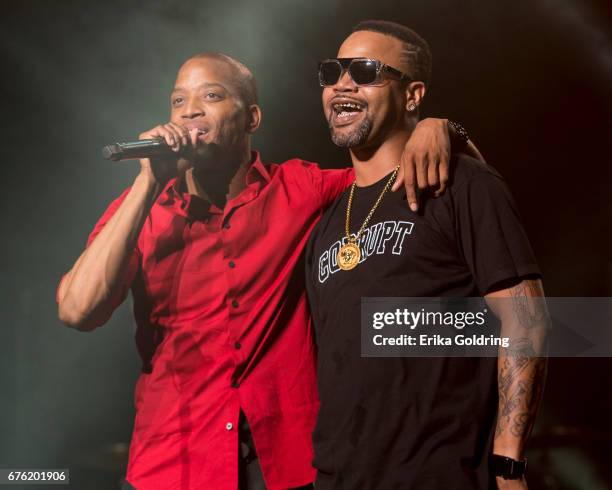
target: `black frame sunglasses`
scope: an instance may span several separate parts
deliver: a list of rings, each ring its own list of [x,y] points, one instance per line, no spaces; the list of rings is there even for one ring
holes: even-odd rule
[[[390,66],[383,63],[379,60],[361,57],[356,58],[339,58],[327,59],[320,62],[318,68],[319,84],[323,87],[327,87],[332,86],[338,83],[346,70],[355,84],[359,86],[372,86],[380,83],[383,74],[394,80],[401,81],[413,81],[408,75]]]

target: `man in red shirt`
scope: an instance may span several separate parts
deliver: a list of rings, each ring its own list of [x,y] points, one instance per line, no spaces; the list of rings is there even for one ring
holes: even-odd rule
[[[324,209],[354,180],[352,169],[322,170],[316,165],[296,158],[279,165],[264,165],[258,153],[251,151],[251,135],[258,129],[261,117],[253,76],[245,66],[224,54],[201,54],[187,61],[180,69],[171,98],[171,121],[140,135],[141,139],[161,137],[176,151],[176,159],[143,159],[133,185],[112,202],[91,233],[85,250],[58,286],[59,317],[66,325],[88,332],[104,324],[132,289],[137,326],[136,341],[144,365],[135,390],[136,413],[126,481],[138,490],[265,488],[272,490],[309,486],[313,480],[311,435],[318,407],[312,327],[305,294],[303,252],[308,236]],[[446,181],[447,167],[437,165],[449,150],[446,121],[430,120],[416,130],[404,156],[405,178],[424,187]],[[429,154],[415,165],[414,154]]]

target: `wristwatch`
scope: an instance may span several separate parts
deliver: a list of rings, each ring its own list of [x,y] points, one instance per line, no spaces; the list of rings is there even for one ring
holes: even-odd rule
[[[525,475],[527,467],[527,459],[525,459],[518,461],[511,458],[495,454],[491,455],[491,463],[495,476],[500,476],[505,479],[509,479],[513,480],[522,478]]]
[[[467,131],[462,125],[455,121],[448,120],[448,125],[453,128],[456,135],[458,139],[462,145],[466,145],[467,141],[469,140],[469,136]]]

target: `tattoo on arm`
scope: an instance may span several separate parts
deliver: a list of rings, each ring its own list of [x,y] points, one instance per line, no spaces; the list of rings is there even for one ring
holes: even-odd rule
[[[510,289],[513,313],[521,326],[526,329],[531,329],[538,325],[542,325],[542,321],[546,321],[548,314],[545,304],[545,300],[540,294],[541,292],[536,281],[523,281],[522,283]]]
[[[538,357],[519,357],[511,355],[501,359],[498,378],[499,406],[498,417],[495,435],[496,439],[509,431],[514,437],[526,438],[530,433],[540,400],[543,392],[546,369],[546,359]]]
[[[517,438],[523,443],[531,431],[543,391],[547,365],[546,357],[539,357],[532,338],[540,333],[535,327],[545,327],[540,329],[544,336],[548,326],[548,314],[538,281],[525,281],[510,290],[512,315],[520,333],[512,339],[510,347],[501,350],[498,362],[498,383],[499,403],[497,424],[495,434],[496,441],[503,436]],[[535,345],[541,345],[537,341]]]

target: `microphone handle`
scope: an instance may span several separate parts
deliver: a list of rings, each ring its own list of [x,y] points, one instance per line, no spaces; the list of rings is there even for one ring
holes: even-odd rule
[[[162,138],[156,138],[154,139],[141,140],[132,142],[117,143],[105,146],[102,150],[103,158],[114,161],[145,158],[168,155],[172,153],[171,149]]]

